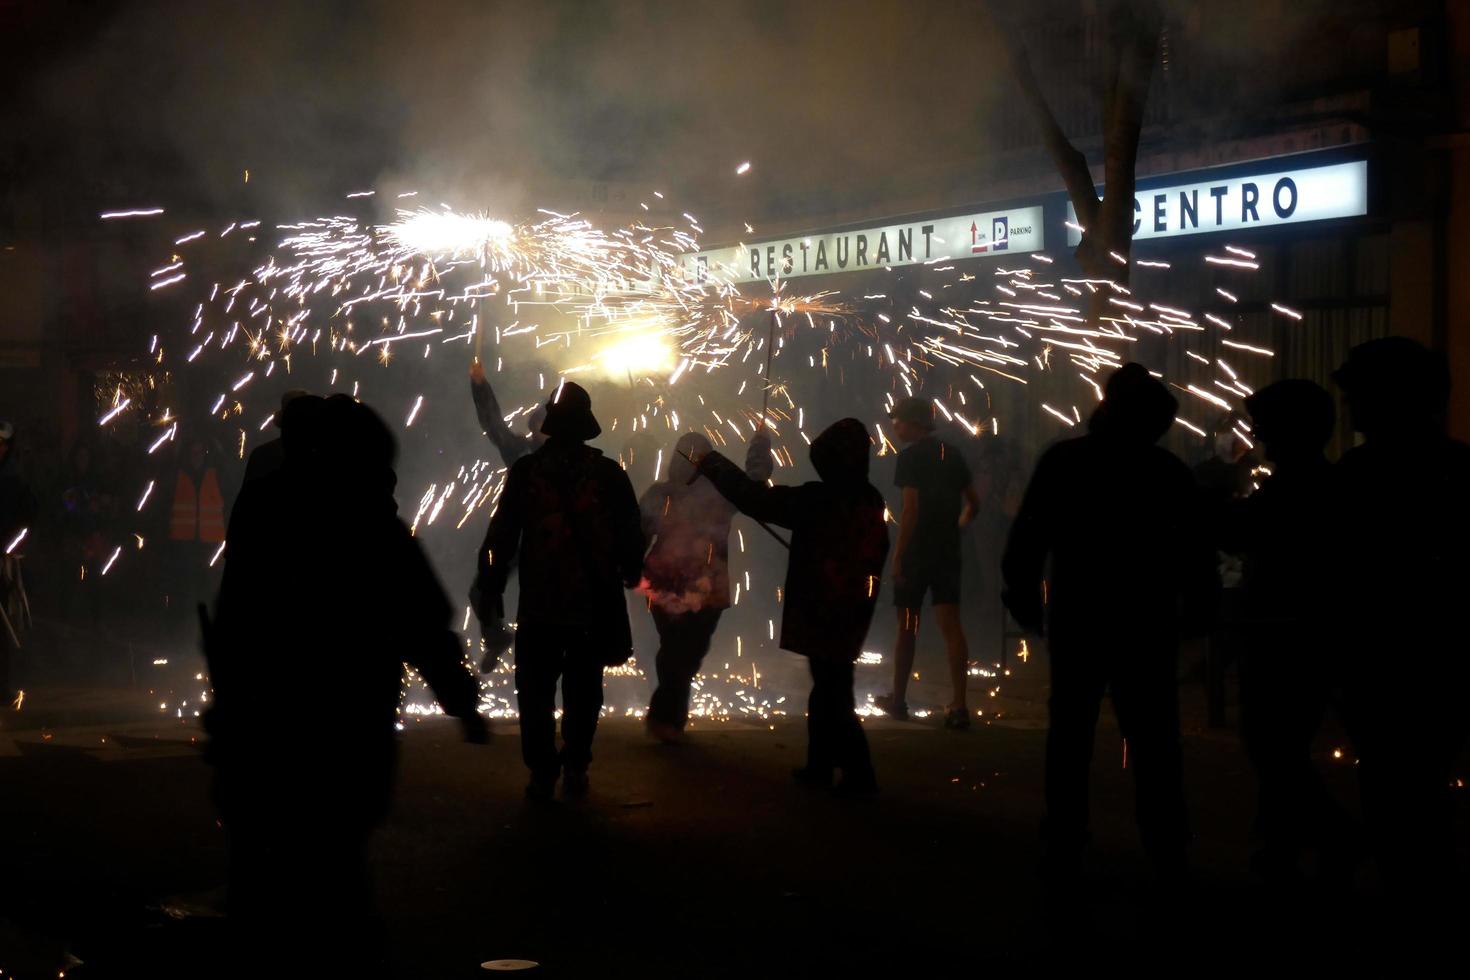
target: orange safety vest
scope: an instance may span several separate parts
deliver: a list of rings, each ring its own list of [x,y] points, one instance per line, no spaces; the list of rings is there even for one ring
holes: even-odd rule
[[[198,491],[188,473],[181,469],[176,480],[170,524],[170,539],[177,541],[198,541],[210,543],[219,543],[225,541],[225,518],[223,501],[215,468],[207,468]]]

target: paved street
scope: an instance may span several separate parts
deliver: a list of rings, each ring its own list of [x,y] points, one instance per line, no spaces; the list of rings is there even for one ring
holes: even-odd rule
[[[1061,939],[1044,928],[1035,873],[1043,731],[1034,675],[1018,697],[995,700],[1001,719],[967,733],[944,732],[930,722],[867,721],[884,790],[876,801],[844,802],[791,785],[788,771],[800,761],[804,733],[799,722],[698,724],[687,746],[652,745],[633,720],[608,720],[599,736],[591,797],[585,804],[532,807],[523,802],[517,737],[506,724],[489,747],[465,746],[444,718],[408,723],[394,816],[376,839],[375,883],[402,976],[475,976],[481,961],[509,957],[536,959],[550,976],[810,976],[818,967],[864,975],[914,976],[964,956],[972,969],[1044,965],[1086,948],[1084,938]],[[114,694],[74,692],[36,697],[31,712],[8,712],[0,738],[0,829],[4,842],[0,899],[1,976],[54,976],[68,954],[82,961],[72,976],[204,976],[224,881],[224,840],[210,808],[195,724]],[[1152,901],[1131,823],[1131,791],[1115,729],[1103,732],[1096,765],[1096,851],[1089,900],[1096,936],[1121,949],[1140,937],[1163,962],[1251,960],[1279,937],[1260,928],[1343,930],[1356,914],[1342,896],[1307,895],[1283,907],[1262,902],[1245,872],[1252,784],[1232,735],[1192,727],[1187,744],[1201,885],[1185,907]],[[304,751],[323,747],[308,714],[292,719]],[[1352,798],[1350,763],[1330,765],[1335,789]],[[36,727],[50,712],[79,722]],[[1192,716],[1203,698],[1185,688]],[[310,895],[282,895],[282,902],[311,902]]]

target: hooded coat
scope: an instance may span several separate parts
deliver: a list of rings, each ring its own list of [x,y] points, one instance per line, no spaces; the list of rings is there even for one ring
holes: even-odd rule
[[[645,547],[638,504],[627,475],[618,464],[577,440],[553,436],[538,450],[517,460],[511,468],[479,556],[479,588],[484,597],[502,596],[510,570],[518,564],[520,595],[517,617],[519,625],[581,628],[608,652],[608,663],[623,663],[631,656],[632,640],[623,589],[638,585]]]
[[[405,662],[421,673],[448,714],[463,718],[474,714],[479,694],[451,625],[453,610],[425,555],[395,511],[391,434],[371,410],[348,399],[312,400],[312,417],[285,433],[286,465],[244,487],[231,515],[229,541],[214,622],[204,640],[215,696],[204,722],[211,739],[208,757],[222,777],[216,789],[227,819],[265,811],[286,812],[285,799],[304,813],[325,808],[371,823],[384,815],[391,781],[397,713]],[[294,728],[282,724],[282,710],[297,704],[309,705],[322,745],[307,751]]]
[[[821,479],[796,486],[768,486],[753,479],[716,451],[701,459],[700,470],[738,510],[760,521],[793,531],[784,593],[781,648],[814,658],[852,663],[860,655],[872,618],[888,548],[884,497],[867,479],[871,442],[866,425],[851,417],[833,424],[811,444],[810,458]],[[769,452],[765,439],[753,439],[748,454]]]

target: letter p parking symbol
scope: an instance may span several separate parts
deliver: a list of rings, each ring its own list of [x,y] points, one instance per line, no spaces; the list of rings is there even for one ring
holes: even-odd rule
[[[992,219],[991,241],[993,250],[999,251],[1008,248],[1008,217],[1000,217]]]

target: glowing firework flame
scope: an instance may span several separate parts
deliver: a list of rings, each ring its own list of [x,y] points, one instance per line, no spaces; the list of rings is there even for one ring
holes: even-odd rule
[[[514,229],[508,222],[488,217],[484,213],[464,214],[452,212],[438,212],[423,209],[416,211],[399,211],[400,220],[383,229],[383,238],[406,251],[426,256],[464,256],[496,252],[509,256],[514,242]]]

